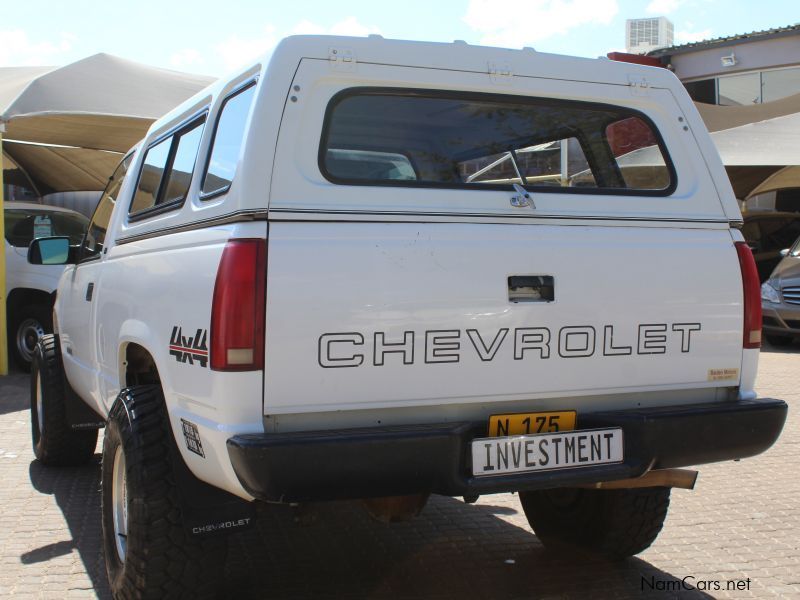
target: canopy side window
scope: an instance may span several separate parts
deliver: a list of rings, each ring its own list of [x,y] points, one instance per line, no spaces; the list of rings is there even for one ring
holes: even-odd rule
[[[247,121],[255,93],[256,81],[252,81],[240,89],[235,91],[224,100],[221,106],[213,135],[208,159],[203,176],[200,198],[204,200],[212,198],[227,192],[233,180],[238,162],[246,128]]]
[[[183,205],[190,186],[206,118],[204,113],[170,134],[160,139],[147,148],[137,185],[129,210],[130,220],[135,220],[179,208]]]

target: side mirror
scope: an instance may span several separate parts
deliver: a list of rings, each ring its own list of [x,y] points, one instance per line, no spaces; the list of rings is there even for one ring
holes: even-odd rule
[[[780,255],[783,257],[784,257],[788,256],[790,249],[786,248],[788,249],[783,249],[780,251]]]
[[[41,265],[64,265],[70,263],[70,238],[65,237],[50,237],[34,239],[29,246],[28,251],[27,259],[30,264]]]

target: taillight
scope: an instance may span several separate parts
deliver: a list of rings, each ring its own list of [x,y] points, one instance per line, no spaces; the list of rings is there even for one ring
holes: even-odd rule
[[[761,303],[759,278],[754,258],[751,250],[745,242],[736,242],[735,245],[739,260],[743,284],[744,310],[744,326],[743,349],[761,348],[762,308]]]
[[[210,335],[211,341],[211,369],[227,371],[263,370],[264,346],[266,279],[266,241],[262,239],[235,239],[226,243],[218,269],[213,298]]]

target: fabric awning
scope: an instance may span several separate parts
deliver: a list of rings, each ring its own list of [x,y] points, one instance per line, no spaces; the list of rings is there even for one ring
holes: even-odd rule
[[[800,165],[800,112],[714,132],[711,136],[720,154],[724,165],[729,166],[777,166]]]
[[[756,187],[748,194],[748,198],[758,195],[787,188],[800,188],[800,166],[789,166],[778,171],[764,180],[761,184]]]
[[[4,151],[36,184],[41,194],[57,191],[99,191],[104,189],[110,175],[123,156],[122,153],[79,148],[42,145],[4,141],[3,146]]]
[[[152,122],[211,83],[214,78],[151,67],[107,54],[98,54],[62,67],[18,67],[0,68],[0,122],[4,123],[3,151],[25,170],[42,191],[102,190],[122,154],[135,145],[146,133]]]
[[[762,104],[753,104],[737,106],[722,106],[695,102],[696,107],[709,131],[714,132],[733,128],[752,123],[764,121],[800,112],[800,93],[782,99]]]
[[[5,139],[125,152],[142,137],[152,122],[212,82],[214,78],[151,67],[107,54],[98,54],[59,68],[0,68],[0,120],[6,123]]]

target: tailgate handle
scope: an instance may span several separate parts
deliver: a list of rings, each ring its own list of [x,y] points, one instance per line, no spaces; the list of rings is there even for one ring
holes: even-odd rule
[[[509,301],[514,303],[523,302],[550,302],[554,301],[554,277],[547,275],[516,275],[508,277],[508,289]]]

